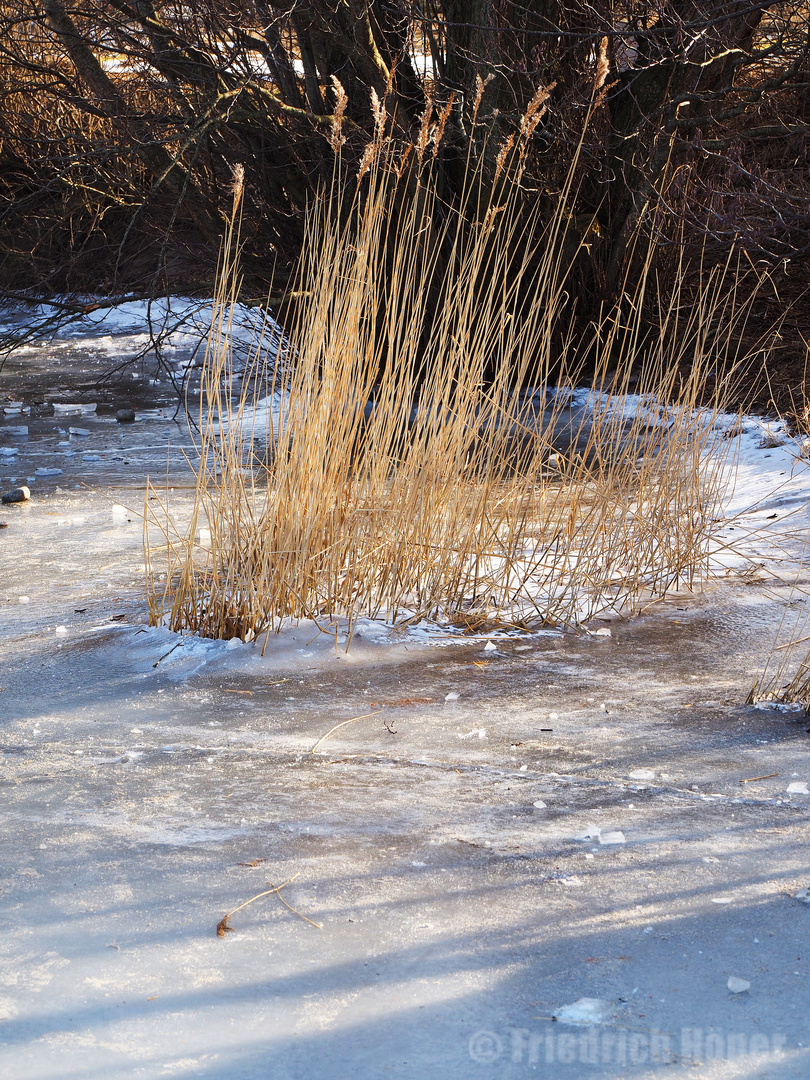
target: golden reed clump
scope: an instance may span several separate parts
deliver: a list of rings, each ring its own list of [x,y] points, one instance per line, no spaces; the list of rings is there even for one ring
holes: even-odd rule
[[[146,552],[152,620],[206,636],[251,638],[278,629],[285,620],[377,617],[398,625],[426,617],[475,627],[490,618],[525,627],[547,623],[574,626],[610,610],[628,614],[675,589],[693,585],[707,574],[725,463],[712,449],[711,413],[720,399],[705,403],[705,372],[733,362],[734,318],[721,273],[695,305],[681,305],[678,291],[659,303],[656,330],[643,332],[640,318],[648,276],[580,342],[554,332],[565,313],[570,190],[563,191],[556,215],[530,253],[518,242],[522,150],[547,102],[549,88],[540,88],[517,135],[496,151],[499,181],[488,189],[477,166],[468,162],[466,206],[476,199],[480,211],[474,221],[439,204],[433,158],[453,102],[424,117],[414,146],[400,154],[385,133],[385,102],[377,99],[378,131],[363,157],[359,184],[327,192],[311,211],[298,288],[304,297],[280,348],[258,347],[240,393],[231,393],[230,322],[239,288],[237,204],[225,248],[202,378],[195,498],[189,524],[178,526],[166,501],[150,484],[146,506]],[[582,382],[586,356],[590,372],[587,398],[572,410],[565,389]],[[196,542],[200,525],[210,530],[210,547]],[[260,382],[266,392],[261,404],[251,395]],[[636,405],[628,409],[631,371]],[[256,457],[256,435],[268,450]],[[332,135],[339,150],[339,118]]]

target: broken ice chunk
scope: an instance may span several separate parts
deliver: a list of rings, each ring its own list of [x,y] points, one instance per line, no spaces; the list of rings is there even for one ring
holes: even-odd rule
[[[730,976],[727,983],[728,989],[733,993],[741,993],[749,990],[751,985],[749,981],[740,978],[735,976]]]
[[[63,470],[58,468],[42,467],[35,470],[35,476],[43,477],[61,475]]]
[[[647,768],[641,768],[630,771],[628,775],[631,779],[642,780],[651,780],[655,779],[655,771]]]
[[[484,651],[490,652],[492,651],[496,651],[497,647],[493,641],[489,640],[484,647]]]
[[[583,997],[568,1005],[563,1006],[555,1012],[554,1019],[558,1022],[571,1024],[594,1025],[603,1023],[610,1015],[610,1006],[608,1002],[601,999]]]
[[[81,415],[88,415],[96,412],[97,404],[95,403],[86,404],[80,403],[54,403],[54,416]]]
[[[90,430],[78,427],[70,426],[68,430],[70,435],[82,436],[84,437],[90,435]]]
[[[604,845],[613,844],[623,844],[626,842],[625,837],[622,831],[618,830],[600,834],[599,839],[600,844]]]
[[[791,782],[786,790],[788,794],[809,794],[807,782]]]
[[[584,832],[574,837],[575,840],[580,841],[585,841],[599,838],[601,834],[601,829],[599,826],[589,825]]]
[[[533,803],[533,807],[540,809],[546,808],[547,804],[542,800],[538,800]]]
[[[447,702],[454,701],[458,700],[460,697],[460,693],[452,691],[446,695],[444,700]]]
[[[794,898],[806,904],[810,905],[810,888],[803,888],[794,893]]]

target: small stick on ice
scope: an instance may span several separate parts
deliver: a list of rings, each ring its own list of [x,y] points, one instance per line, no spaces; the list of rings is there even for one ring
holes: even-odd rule
[[[221,919],[216,928],[217,936],[224,937],[227,932],[233,932],[234,928],[228,924],[231,916],[240,910],[257,900],[263,897],[274,893],[278,894],[282,888],[289,884],[299,876],[299,872],[289,879],[280,885],[269,889],[256,895],[236,908],[229,912]],[[288,908],[289,906],[283,900],[279,894],[279,898]]]
[[[743,784],[753,782],[755,782],[769,778],[777,777],[780,774],[776,773],[772,773],[752,778],[745,779],[741,779],[738,783]]]
[[[295,909],[285,901],[278,890],[272,890],[275,891],[279,899],[285,907],[304,921],[316,928],[321,929],[321,925],[316,923]],[[279,889],[283,887],[284,886],[280,886]]]
[[[165,653],[153,664],[153,668],[157,668],[159,664],[178,648],[183,645],[183,641],[181,640]]]
[[[316,742],[309,752],[314,753],[317,748],[336,731],[344,726],[359,720],[378,715],[383,711],[378,709],[377,711],[351,718],[339,723],[332,728]]]

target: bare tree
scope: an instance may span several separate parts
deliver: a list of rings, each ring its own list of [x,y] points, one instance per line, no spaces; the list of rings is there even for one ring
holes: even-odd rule
[[[661,208],[696,241],[708,237],[719,253],[737,243],[770,262],[806,256],[810,245],[810,211],[796,188],[807,151],[810,30],[806,0],[579,0],[565,4],[552,0],[284,0],[196,0],[21,0],[0,5],[0,235],[3,251],[0,282],[42,289],[209,288],[233,164],[244,164],[247,178],[245,267],[250,291],[266,289],[273,267],[281,284],[300,246],[302,213],[313,193],[334,174],[334,114],[343,91],[341,167],[351,178],[376,121],[373,99],[383,102],[393,134],[405,144],[417,138],[426,109],[445,114],[441,167],[445,196],[452,200],[470,154],[495,176],[499,149],[515,134],[538,87],[549,88],[548,108],[534,132],[525,174],[527,198],[550,201],[575,159],[579,162],[571,229],[587,241],[583,279],[596,299],[616,293],[626,268],[629,238]],[[660,243],[674,242],[675,231],[662,230]]]

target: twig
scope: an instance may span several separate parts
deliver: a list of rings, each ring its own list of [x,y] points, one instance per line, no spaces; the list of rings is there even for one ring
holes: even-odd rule
[[[258,899],[271,894],[276,893],[294,880],[299,875],[300,871],[289,879],[277,887],[272,888],[256,895],[236,908],[229,912],[221,919],[216,928],[217,936],[224,937],[226,932],[232,932],[234,928],[228,925],[229,918],[238,911],[251,904]]]
[[[153,668],[155,668],[159,665],[161,661],[165,659],[174,651],[179,647],[183,645],[183,640],[177,643],[169,650],[164,654],[153,664]]]
[[[810,635],[805,635],[804,637],[784,643],[775,647],[773,651],[778,651],[794,647],[807,641],[810,640]]]
[[[738,782],[741,784],[763,780],[769,778],[777,777],[780,773],[774,773],[770,774],[767,774],[763,776],[753,777],[755,778],[742,779]]]
[[[382,710],[377,711],[351,718],[339,723],[333,727],[313,745],[309,753],[314,753],[317,748],[333,733],[344,726],[359,720],[381,714]]]
[[[322,928],[321,924],[316,923],[295,909],[285,901],[278,890],[271,890],[276,891],[278,898],[285,907],[304,921],[316,928],[320,929]],[[284,886],[280,886],[279,889],[283,887]]]

